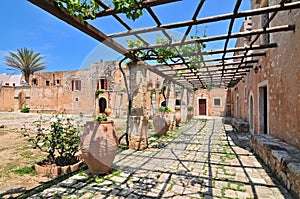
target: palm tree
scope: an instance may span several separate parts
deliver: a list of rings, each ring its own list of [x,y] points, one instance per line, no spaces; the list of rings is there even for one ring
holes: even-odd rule
[[[28,85],[30,75],[31,75],[38,71],[43,70],[46,68],[45,64],[47,63],[43,62],[42,63],[43,56],[40,56],[40,53],[36,53],[35,54],[33,50],[29,50],[26,48],[20,48],[22,49],[17,49],[17,53],[9,52],[10,56],[6,56],[4,57],[5,61],[5,64],[13,68],[9,70],[17,70],[21,71],[24,76],[26,82]]]

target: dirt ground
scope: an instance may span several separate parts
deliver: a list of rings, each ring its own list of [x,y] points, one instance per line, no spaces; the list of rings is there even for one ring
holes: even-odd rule
[[[37,149],[32,149],[30,143],[22,136],[21,132],[22,132],[21,128],[25,125],[28,127],[33,124],[31,123],[40,117],[40,114],[35,114],[27,113],[29,114],[19,113],[0,113],[0,198],[11,198],[16,196],[40,185],[45,182],[49,181],[53,178],[45,176],[34,174],[29,174],[17,173],[16,171],[22,169],[26,167],[32,167],[36,163],[41,160],[45,158],[45,154],[43,154]],[[124,121],[120,120],[114,123],[121,132],[124,127]],[[94,119],[91,117],[85,117],[84,121]]]

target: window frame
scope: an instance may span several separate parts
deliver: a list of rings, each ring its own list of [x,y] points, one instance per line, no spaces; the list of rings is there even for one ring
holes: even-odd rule
[[[213,107],[222,107],[222,98],[220,97],[217,97],[213,98]],[[217,105],[216,106],[215,100],[219,100],[219,104]]]

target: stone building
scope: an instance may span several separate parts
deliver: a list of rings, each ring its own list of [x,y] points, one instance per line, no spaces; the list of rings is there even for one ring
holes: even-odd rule
[[[255,53],[265,52],[265,56],[255,57],[258,61],[247,74],[235,87],[231,89],[231,99],[232,103],[231,108],[232,116],[248,122],[251,135],[251,148],[267,165],[295,198],[300,198],[300,179],[299,177],[300,169],[300,108],[299,104],[300,94],[300,66],[300,10],[286,10],[288,11],[278,12],[270,23],[267,23],[273,14],[265,14],[254,16],[250,19],[246,20],[242,29],[246,30],[252,27],[255,30],[261,28],[276,27],[284,25],[295,26],[295,31],[266,34],[262,34],[254,44],[276,44],[277,48],[272,48],[261,50],[257,50]],[[256,0],[252,1],[252,8],[262,8],[268,6],[278,5],[280,1]],[[236,46],[248,46],[254,38],[250,37],[237,40]]]
[[[64,113],[97,115],[106,111],[104,110],[109,110],[112,116],[122,117],[126,115],[128,104],[128,98],[122,73],[119,68],[118,61],[110,61],[108,62],[100,62],[92,64],[88,69],[70,71],[48,72],[44,72],[36,73],[30,77],[29,86],[11,86],[7,85],[2,87],[0,93],[1,97],[0,108],[1,111],[14,111],[19,110],[24,107],[30,107],[30,112],[59,113],[64,112]],[[152,117],[161,105],[168,105],[173,112],[182,103],[187,106],[193,107],[194,115],[208,115],[221,116],[230,115],[230,109],[228,105],[227,90],[221,89],[214,89],[210,90],[202,89],[195,91],[187,91],[183,93],[183,89],[179,86],[165,80],[161,77],[147,70],[146,79],[147,91],[145,95],[147,114]],[[169,91],[166,102],[163,96],[160,92],[163,85],[165,85]],[[129,77],[129,70],[123,66],[128,81]]]
[[[300,86],[299,82],[300,66],[299,68],[300,59],[299,55],[300,51],[300,23],[299,10],[279,12],[271,22],[270,27],[278,26],[285,24],[296,25],[295,32],[274,33],[261,35],[255,44],[261,44],[276,43],[278,47],[261,50],[256,51],[258,52],[266,51],[266,56],[254,57],[259,61],[249,72],[232,90],[232,113],[234,117],[240,118],[249,122],[249,128],[251,133],[262,134],[268,134],[280,139],[300,149],[300,128],[299,124],[300,112],[300,107],[298,103],[300,94]],[[250,19],[246,20],[245,24],[242,28],[246,30],[250,28],[257,29],[263,27],[269,15],[264,15],[254,16]],[[252,1],[252,8],[258,8],[268,6],[277,5],[279,1],[271,1],[264,0],[260,1]],[[246,39],[239,39],[235,46],[249,45],[250,38]]]

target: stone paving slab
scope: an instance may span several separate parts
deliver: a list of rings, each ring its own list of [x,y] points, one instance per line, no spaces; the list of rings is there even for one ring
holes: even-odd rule
[[[150,148],[144,151],[125,150],[120,152],[115,159],[112,173],[105,176],[89,176],[83,172],[77,174],[39,193],[34,194],[28,198],[78,198],[82,199],[91,198],[178,198],[242,198],[246,199],[255,198],[292,198],[289,194],[271,175],[268,169],[259,162],[253,154],[244,148],[235,145],[231,137],[228,136],[228,132],[232,131],[231,126],[223,124],[221,118],[196,119],[185,125],[179,128],[177,133],[172,132],[172,139],[163,138],[155,139],[151,138]],[[155,146],[166,146],[161,148]]]

